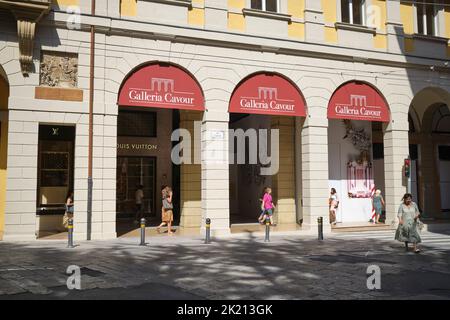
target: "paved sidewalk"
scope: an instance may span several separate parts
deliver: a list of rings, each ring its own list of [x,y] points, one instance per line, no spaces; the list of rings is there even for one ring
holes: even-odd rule
[[[69,249],[64,241],[39,241],[23,243],[0,242],[0,299],[212,299],[450,299],[450,235],[442,233],[423,233],[423,252],[419,254],[406,253],[402,244],[394,241],[392,231],[373,233],[329,234],[324,241],[318,241],[315,237],[295,234],[272,235],[270,243],[264,243],[264,238],[259,234],[236,235],[214,240],[212,244],[205,245],[200,237],[149,237],[147,247],[138,247],[139,239],[131,238],[103,241],[79,242],[77,248]],[[81,267],[81,290],[67,290],[66,283],[68,276],[65,271],[70,264]],[[381,269],[381,290],[370,290],[366,287],[368,265],[378,265]]]

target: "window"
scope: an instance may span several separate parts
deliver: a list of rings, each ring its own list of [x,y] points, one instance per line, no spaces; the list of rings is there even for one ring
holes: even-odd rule
[[[435,4],[434,5],[432,0],[429,0],[425,2],[420,2],[416,3],[417,19],[417,33],[425,35],[436,36],[438,35],[438,11]]]
[[[48,125],[39,125],[39,131],[38,154],[38,179],[37,190],[38,194],[37,205],[40,210],[40,214],[50,213],[52,210],[57,209],[65,203],[66,196],[69,190],[73,190],[74,172],[74,157],[75,127],[70,126]]]
[[[156,137],[156,112],[136,111],[119,111],[118,122],[118,136],[124,136],[147,137]]]
[[[254,9],[265,11],[276,12],[278,12],[278,6],[279,8],[278,1],[280,0],[251,0],[251,8]]]
[[[365,0],[341,0],[341,21],[347,23],[354,24],[365,25]]]

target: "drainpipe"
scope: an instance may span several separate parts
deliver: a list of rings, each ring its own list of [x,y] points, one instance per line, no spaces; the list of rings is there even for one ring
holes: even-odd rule
[[[90,42],[90,74],[89,97],[89,136],[88,159],[88,192],[87,215],[87,240],[91,240],[92,226],[92,205],[93,183],[92,173],[93,171],[93,119],[94,97],[94,73],[95,51],[95,32],[94,27],[95,26],[91,25],[90,30],[91,35]],[[91,0],[91,16],[94,17],[95,15],[95,0]]]

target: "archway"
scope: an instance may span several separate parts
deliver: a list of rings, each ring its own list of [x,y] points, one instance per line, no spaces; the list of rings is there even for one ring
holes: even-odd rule
[[[178,129],[184,129],[184,133],[190,135],[190,140],[183,134],[182,139],[186,148],[181,152],[193,154],[200,150],[199,132],[195,132],[195,122],[201,120],[205,108],[203,91],[194,77],[186,70],[178,65],[162,62],[152,62],[139,66],[131,71],[122,83],[118,97],[119,110],[117,140],[118,144],[117,159],[116,225],[119,237],[136,229],[140,213],[148,221],[147,225],[155,227],[161,223],[161,185],[171,186],[174,192],[174,224],[185,229],[201,228],[201,164],[190,159],[180,164],[172,158],[172,148],[177,142],[172,142],[173,132]],[[139,185],[142,185],[143,195],[141,212],[138,212],[136,196]]]
[[[250,75],[243,79],[236,87],[231,97],[229,105],[230,119],[230,167],[229,171],[230,189],[230,220],[232,227],[232,232],[256,228],[261,208],[260,200],[265,186],[271,186],[273,193],[273,197],[276,207],[274,219],[281,229],[297,229],[297,224],[301,219],[301,207],[299,197],[299,193],[301,189],[301,147],[300,134],[303,120],[306,115],[306,104],[302,94],[295,84],[282,75],[271,72],[258,72]]]
[[[330,99],[327,112],[329,121],[328,136],[329,187],[336,190],[339,202],[334,225],[338,226],[346,226],[354,224],[363,225],[373,218],[372,198],[376,189],[385,190],[384,147],[384,123],[390,122],[390,113],[388,104],[382,94],[369,83],[354,80],[345,83],[338,87]]]
[[[416,172],[412,171],[412,177],[417,176],[417,199],[424,219],[430,218],[437,219],[446,219],[450,218],[450,201],[448,196],[450,189],[450,93],[440,88],[432,87],[428,87],[418,92],[413,99],[410,106],[409,114],[414,125],[414,131],[409,133],[410,147],[410,154],[416,153]]]
[[[8,135],[8,108],[9,86],[8,80],[6,74],[4,70],[0,64],[0,240],[2,240],[4,231],[5,219],[6,186],[7,172],[7,157]]]

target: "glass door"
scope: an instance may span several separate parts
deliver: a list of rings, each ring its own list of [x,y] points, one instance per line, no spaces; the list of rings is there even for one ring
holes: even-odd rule
[[[144,198],[143,202],[144,208],[144,217],[156,217],[155,206],[156,165],[156,157],[121,157],[123,156],[117,158],[117,197],[116,205],[117,207],[117,219],[130,219],[134,217],[136,211],[135,198],[135,194],[140,185],[143,185]]]

